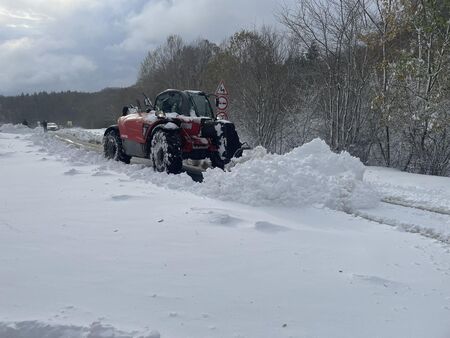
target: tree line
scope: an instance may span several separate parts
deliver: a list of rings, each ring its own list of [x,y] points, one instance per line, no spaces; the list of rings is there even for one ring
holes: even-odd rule
[[[0,96],[0,123],[5,122],[20,123],[25,119],[32,127],[44,120],[54,122],[62,126],[66,125],[67,121],[71,121],[73,125],[88,128],[101,128],[111,124],[115,123],[123,105],[127,103],[135,103],[136,95],[136,89],[132,87],[128,88],[108,88],[96,93],[87,93],[72,91],[54,93],[43,92],[32,94],[23,94],[11,97]]]
[[[166,88],[199,89],[212,93],[221,79],[225,81],[231,100],[229,116],[235,122],[242,137],[252,145],[262,145],[272,152],[283,153],[316,137],[324,139],[334,151],[346,150],[367,164],[393,167],[412,172],[439,175],[450,175],[450,57],[450,0],[298,0],[295,6],[282,8],[277,16],[285,29],[280,32],[270,27],[239,31],[219,45],[203,40],[187,43],[178,36],[169,36],[163,44],[148,53],[142,63],[136,84],[130,88],[106,90],[91,94],[70,92],[62,93],[23,95],[12,98],[0,97],[0,120],[7,120],[49,114],[48,119],[70,119],[84,127],[99,127],[114,122],[123,103],[133,103],[143,90],[152,97]]]

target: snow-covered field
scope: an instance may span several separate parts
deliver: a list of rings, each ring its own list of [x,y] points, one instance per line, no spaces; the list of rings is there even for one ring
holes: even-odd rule
[[[316,140],[283,156],[267,154],[261,148],[249,153],[228,172],[208,169],[203,183],[197,183],[184,173],[176,176],[156,173],[144,163],[128,165],[104,160],[98,152],[64,143],[53,134],[6,124],[0,128],[0,337],[153,337],[256,337],[450,337],[450,178],[413,175],[382,168],[366,167],[347,154],[332,154],[323,142]],[[70,129],[57,134],[74,137],[83,142],[95,144],[101,139],[101,130]]]

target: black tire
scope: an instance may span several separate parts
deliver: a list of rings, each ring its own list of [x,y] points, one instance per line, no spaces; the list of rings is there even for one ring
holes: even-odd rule
[[[111,159],[129,164],[131,157],[125,154],[123,149],[122,142],[117,131],[111,130],[104,136],[103,141],[104,156],[108,159]]]
[[[224,160],[222,160],[218,152],[215,152],[210,155],[211,164],[213,168],[219,168],[223,170],[224,170],[225,166],[225,164]]]
[[[162,130],[157,130],[153,136],[151,143],[151,147],[150,158],[152,161],[155,171],[161,172],[165,172],[173,174],[179,174],[182,170],[182,161],[181,140],[179,135],[174,132],[166,132]]]

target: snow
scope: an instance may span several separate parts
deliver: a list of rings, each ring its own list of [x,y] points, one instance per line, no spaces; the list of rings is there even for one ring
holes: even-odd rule
[[[437,239],[444,242],[450,243],[450,178],[415,174],[406,174],[394,169],[376,167],[372,167],[365,171],[365,181],[369,182],[379,193],[383,202],[377,209],[358,213],[363,217],[371,219],[378,222],[395,226],[406,231],[416,232],[429,237]]]
[[[443,177],[415,174],[410,174],[406,175],[398,170],[388,168],[372,167],[367,170],[366,174],[366,178],[382,195],[386,200],[399,203],[404,203],[427,210],[440,212],[450,214],[450,182],[449,178]]]
[[[152,168],[139,166],[133,166],[129,168],[120,168],[133,177],[151,181],[157,185],[185,190],[201,196],[206,196],[227,201],[235,201],[256,206],[263,206],[270,205],[274,206],[303,207],[311,205],[319,205],[338,210],[351,210],[355,208],[367,208],[376,205],[379,198],[378,194],[367,184],[363,182],[364,166],[358,159],[351,156],[345,152],[338,154],[333,153],[323,141],[317,139],[285,155],[269,154],[265,153],[259,148],[246,154],[245,160],[236,161],[234,167],[225,172],[219,169],[211,169],[205,172],[203,184],[193,182],[186,174],[169,179],[154,172]],[[103,158],[97,154],[94,156],[79,149],[74,149],[50,137],[43,137],[40,133],[34,136],[35,142],[64,158],[94,164],[106,163]],[[114,161],[111,166],[115,167]],[[240,190],[240,194],[235,193]]]
[[[166,122],[168,123],[164,124],[164,129],[172,130],[179,129],[179,128],[175,123],[171,122]]]
[[[366,168],[356,159],[345,153],[332,154],[324,143],[317,140],[286,155],[269,155],[261,147],[245,154],[228,173],[208,169],[204,183],[195,183],[185,174],[175,176],[158,173],[143,163],[128,165],[103,159],[101,154],[61,142],[53,134],[18,126],[0,126],[0,301],[0,337],[148,337],[388,337],[446,337],[450,335],[450,252],[447,242],[439,237],[445,234],[450,215],[416,208],[425,200],[426,208],[442,211],[449,194],[449,178],[426,177],[397,172],[386,175],[381,168]],[[398,230],[417,231],[406,227],[417,222],[424,229],[436,229],[432,239],[426,232],[412,233]],[[413,208],[385,202],[394,197]],[[376,217],[378,222],[367,220]]]
[[[214,127],[215,128],[216,134],[220,142],[218,149],[218,151],[219,155],[222,160],[225,160],[225,157],[227,140],[226,138],[222,138],[223,132],[221,123],[217,123]]]
[[[157,115],[156,116],[156,112],[155,110],[151,110],[150,112],[144,115],[144,120],[149,122],[152,123],[159,119]]]
[[[267,154],[249,161],[238,163],[228,172],[217,170],[208,170],[204,176],[204,182],[199,192],[212,197],[235,201],[258,206],[270,205],[296,207],[301,207],[318,204],[337,210],[350,210],[354,208],[364,208],[376,205],[378,200],[378,195],[369,185],[363,182],[364,166],[358,159],[351,156],[347,153],[336,154],[331,151],[324,141],[317,139],[284,155]],[[262,151],[258,149],[256,154],[260,155]]]
[[[75,137],[79,140],[85,142],[97,144],[101,144],[103,139],[104,131],[105,133],[106,128],[100,129],[92,129],[88,130],[81,128],[68,128],[64,129],[61,129],[58,131],[58,135],[69,136]]]

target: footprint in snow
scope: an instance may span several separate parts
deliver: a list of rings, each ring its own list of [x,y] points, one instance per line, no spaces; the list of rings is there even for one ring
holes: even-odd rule
[[[82,167],[86,166],[86,163],[80,162],[72,162],[72,165],[78,167]]]
[[[124,201],[134,199],[139,199],[139,197],[138,196],[126,195],[112,195],[111,198],[114,201]]]
[[[360,281],[379,286],[387,288],[396,288],[405,287],[407,286],[403,284],[395,281],[390,280],[376,276],[368,275],[352,274],[352,278]]]
[[[276,233],[283,232],[291,230],[291,229],[285,226],[283,226],[263,221],[259,221],[254,224],[255,230],[265,233]]]
[[[11,152],[1,152],[0,155],[0,157],[10,157],[15,153]]]
[[[64,175],[72,176],[80,174],[82,174],[82,172],[73,168],[74,169],[67,170],[69,171],[64,172]]]
[[[235,217],[228,214],[226,209],[212,208],[191,208],[191,211],[201,215],[205,215],[207,222],[211,224],[216,225],[227,227],[234,227],[241,223],[245,220]]]
[[[243,221],[243,220],[223,213],[211,212],[208,216],[209,219],[209,223],[216,225],[227,227],[234,227]]]
[[[133,182],[133,180],[131,179],[124,179],[120,178],[116,181],[121,182]]]
[[[146,336],[144,337],[147,338],[160,338],[161,336],[159,332],[154,330],[152,331]]]
[[[91,175],[94,176],[101,176],[99,177],[106,176],[112,176],[112,174],[107,172],[99,171],[96,172]]]

